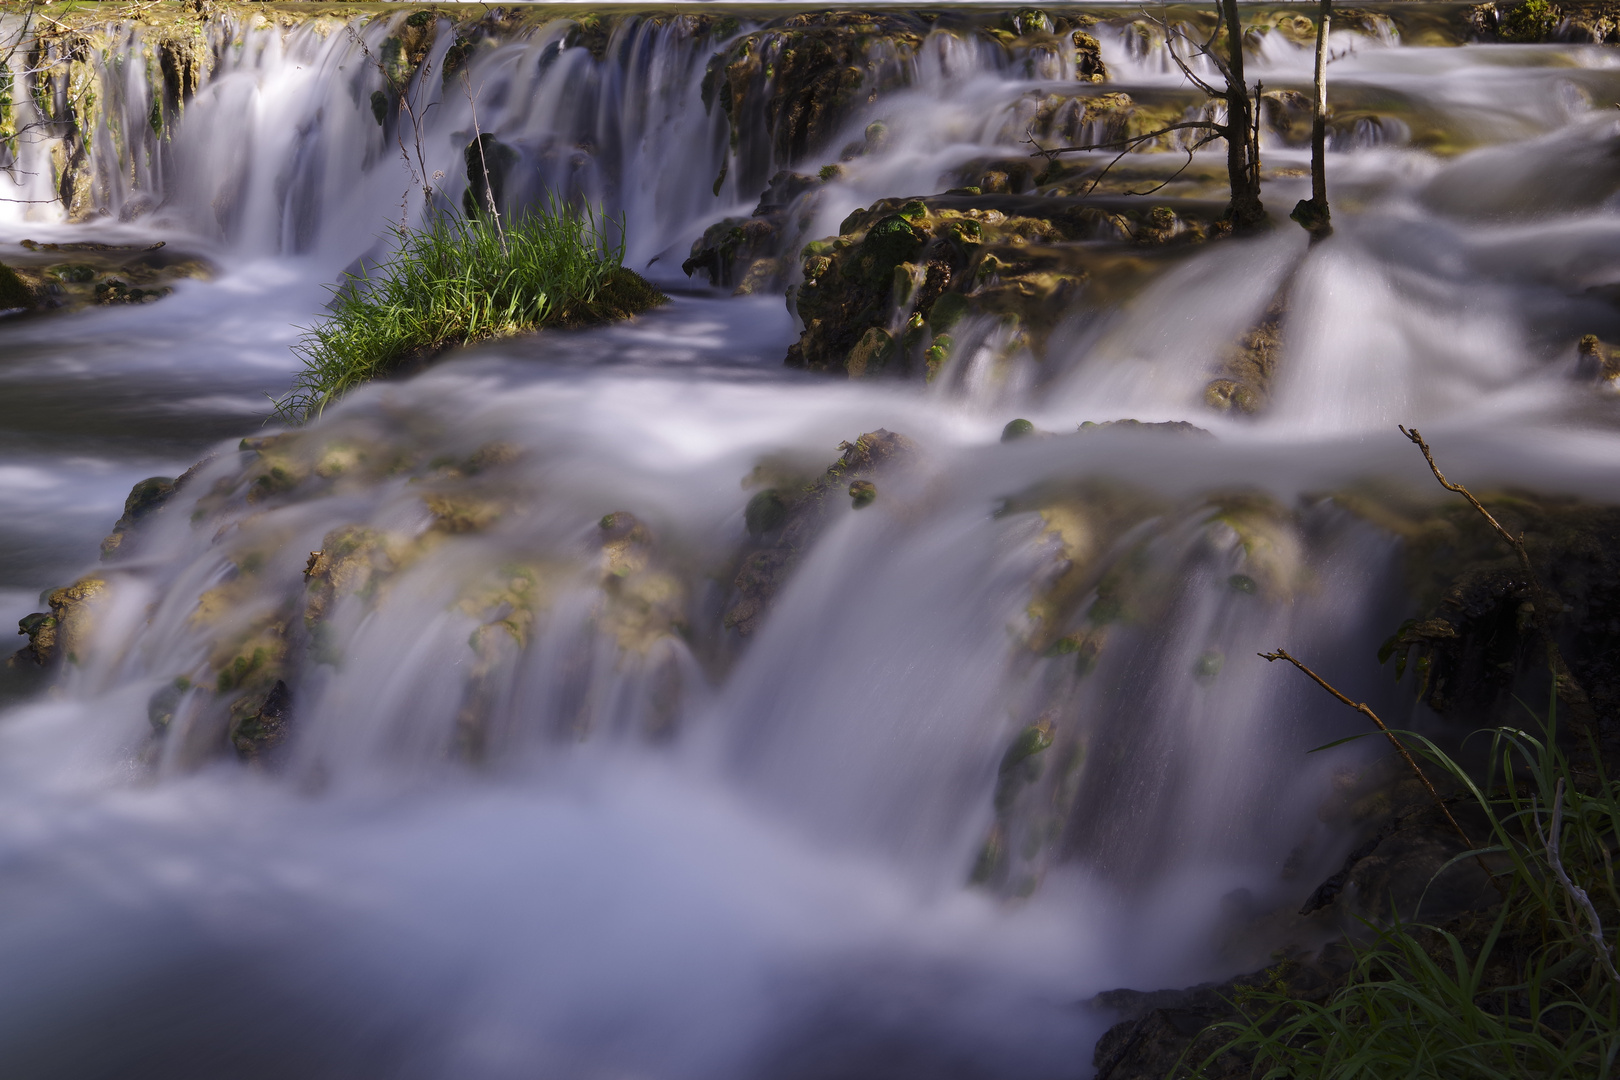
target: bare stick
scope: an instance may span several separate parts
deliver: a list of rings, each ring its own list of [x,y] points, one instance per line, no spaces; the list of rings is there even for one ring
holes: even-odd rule
[[[1595,716],[1587,694],[1564,660],[1553,633],[1552,615],[1563,606],[1543,585],[1533,566],[1522,538],[1513,536],[1465,486],[1449,481],[1436,464],[1431,449],[1415,428],[1410,430],[1400,425],[1399,430],[1420,449],[1437,481],[1447,490],[1462,495],[1516,554],[1531,592],[1532,613],[1545,647],[1557,691],[1569,706],[1580,734],[1591,739]]]
[[[1586,891],[1572,882],[1561,861],[1560,850],[1561,820],[1565,781],[1561,776],[1556,785],[1549,833],[1545,840],[1550,865],[1566,894],[1585,915],[1590,926],[1586,936],[1593,942],[1594,954],[1611,981],[1620,989],[1620,978],[1612,959],[1612,951],[1605,938],[1600,918]]]
[[[499,210],[496,204],[481,131],[477,117],[475,96],[470,89],[470,79],[464,70],[461,79],[463,88],[468,100],[475,131],[475,142],[478,148],[480,163],[484,179],[484,191],[487,207],[495,224],[503,256],[508,254],[507,243]]]
[[[1315,67],[1312,127],[1312,198],[1326,215],[1328,205],[1325,172],[1326,83],[1327,45],[1331,21],[1332,0],[1321,0],[1315,56]]]
[[[1367,704],[1352,701],[1306,665],[1279,647],[1275,652],[1257,654],[1269,662],[1281,659],[1292,664],[1343,704],[1369,718],[1385,736],[1427,791],[1448,822],[1469,849],[1476,847],[1451,813],[1445,802],[1409,751],[1396,735]],[[1498,892],[1503,891],[1494,876],[1478,854],[1473,858]]]

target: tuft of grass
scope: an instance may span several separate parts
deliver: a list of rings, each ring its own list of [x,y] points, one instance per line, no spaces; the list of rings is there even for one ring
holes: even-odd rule
[[[1343,986],[1324,1001],[1297,1000],[1283,988],[1256,989],[1240,1005],[1241,1018],[1211,1028],[1224,1042],[1192,1075],[1207,1075],[1219,1055],[1233,1052],[1253,1062],[1252,1076],[1264,1080],[1431,1080],[1613,1079],[1620,1074],[1620,977],[1615,974],[1615,931],[1620,919],[1620,891],[1614,866],[1620,835],[1620,782],[1574,769],[1557,746],[1555,702],[1539,736],[1512,727],[1494,730],[1490,773],[1481,780],[1471,776],[1429,740],[1407,734],[1429,758],[1456,778],[1490,823],[1490,841],[1478,854],[1496,860],[1507,895],[1493,914],[1464,917],[1443,927],[1400,923],[1375,929],[1374,940],[1355,949],[1355,965]]]
[[[600,214],[557,203],[504,220],[446,212],[416,230],[394,225],[392,251],[380,261],[334,286],[330,315],[307,331],[294,350],[305,363],[288,394],[275,404],[277,418],[295,424],[320,413],[326,405],[360,384],[397,371],[449,347],[551,326],[576,326],[626,318],[667,301],[667,297],[623,264],[624,243],[610,244]]]

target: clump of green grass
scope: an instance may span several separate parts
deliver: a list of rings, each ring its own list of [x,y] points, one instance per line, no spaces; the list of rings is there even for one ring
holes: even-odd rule
[[[320,413],[326,405],[356,386],[429,357],[445,348],[551,326],[579,326],[629,317],[668,300],[657,289],[623,265],[624,245],[610,243],[600,214],[554,202],[547,207],[503,220],[487,215],[467,217],[452,213],[437,216],[422,228],[393,227],[393,248],[386,257],[335,287],[331,315],[308,330],[294,350],[305,362],[290,392],[275,404],[278,417],[295,423]]]
[[[1456,778],[1490,823],[1491,837],[1479,854],[1496,861],[1505,898],[1493,913],[1465,917],[1442,927],[1400,923],[1377,929],[1373,941],[1357,948],[1355,963],[1344,985],[1323,1002],[1295,999],[1284,987],[1253,990],[1240,1005],[1242,1017],[1211,1029],[1227,1039],[1193,1074],[1206,1074],[1220,1054],[1234,1052],[1254,1063],[1251,1075],[1262,1080],[1497,1080],[1609,1079],[1620,1075],[1620,981],[1615,970],[1615,932],[1620,910],[1615,864],[1620,834],[1620,782],[1573,768],[1557,746],[1552,711],[1541,736],[1506,727],[1493,732],[1492,774],[1476,780],[1431,742],[1412,735],[1427,756]]]

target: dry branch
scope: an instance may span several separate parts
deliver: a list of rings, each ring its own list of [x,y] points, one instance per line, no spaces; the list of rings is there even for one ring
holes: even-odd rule
[[[1429,794],[1449,824],[1470,850],[1476,846],[1451,813],[1445,801],[1401,740],[1367,704],[1352,701],[1309,667],[1281,648],[1272,653],[1257,654],[1269,662],[1285,660],[1300,670],[1340,702],[1370,719],[1394,747]],[[1482,858],[1476,854],[1473,858],[1499,893],[1502,888]]]

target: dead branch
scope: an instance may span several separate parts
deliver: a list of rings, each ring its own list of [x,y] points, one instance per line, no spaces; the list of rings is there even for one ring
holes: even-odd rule
[[[1292,664],[1340,702],[1370,719],[1397,751],[1426,790],[1449,824],[1470,850],[1476,847],[1453,816],[1445,801],[1423,771],[1416,760],[1398,737],[1367,704],[1352,701],[1306,665],[1281,648],[1272,653],[1257,654],[1271,663],[1281,659]],[[1502,888],[1480,856],[1476,854],[1473,858],[1496,889],[1501,892]]]
[[[1083,145],[1045,148],[1041,146],[1032,133],[1026,132],[1026,141],[1037,148],[1030,156],[1043,156],[1049,161],[1062,154],[1084,152],[1125,147],[1129,149],[1141,143],[1178,130],[1197,129],[1214,132],[1218,138],[1225,135],[1226,127],[1211,121],[1188,121],[1167,126],[1142,135]]]
[[[1579,735],[1588,740],[1595,735],[1595,715],[1588,695],[1563,658],[1553,633],[1553,613],[1562,610],[1562,602],[1546,589],[1534,568],[1522,537],[1514,537],[1465,486],[1449,481],[1435,462],[1431,449],[1417,430],[1400,425],[1398,430],[1420,449],[1437,481],[1449,491],[1462,495],[1495,532],[1514,552],[1524,573],[1531,595],[1532,614],[1547,653],[1557,692],[1569,707]]]
[[[1156,18],[1144,8],[1140,14],[1149,22],[1160,27],[1166,37],[1166,50],[1186,78],[1198,88],[1214,99],[1225,95],[1192,71],[1175,49],[1175,41],[1178,37],[1188,42],[1196,52],[1212,62],[1225,77],[1226,72],[1225,65],[1212,50],[1213,43],[1220,33],[1223,23],[1224,14],[1217,4],[1215,26],[1209,39],[1202,43],[1192,40],[1181,26],[1171,23],[1166,19]]]
[[[1177,169],[1165,179],[1153,187],[1142,191],[1126,191],[1125,195],[1136,196],[1145,196],[1155,193],[1167,186],[1179,177],[1193,162],[1195,152],[1221,136],[1217,134],[1211,134],[1186,149],[1187,160]],[[1105,174],[1105,169],[1104,174],[1099,174],[1085,194],[1090,195]],[[1120,159],[1116,157],[1115,163]]]
[[[495,225],[503,255],[507,255],[507,243],[499,209],[496,203],[493,184],[490,175],[486,156],[483,136],[476,112],[476,100],[470,86],[470,78],[464,70],[461,76],[462,86],[468,101],[475,133],[475,143],[478,147],[479,159],[484,181],[484,193],[488,211]]]
[[[1612,959],[1612,951],[1606,940],[1600,918],[1586,891],[1573,883],[1562,864],[1560,854],[1560,842],[1565,781],[1561,776],[1556,785],[1549,832],[1544,841],[1550,864],[1560,885],[1571,900],[1586,916],[1589,928],[1586,935],[1592,941],[1594,954],[1611,981],[1620,989],[1620,978]]]

